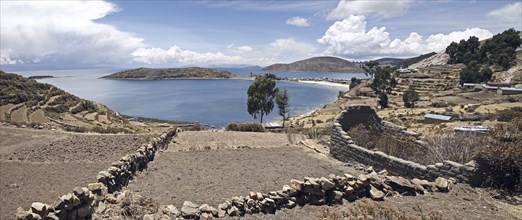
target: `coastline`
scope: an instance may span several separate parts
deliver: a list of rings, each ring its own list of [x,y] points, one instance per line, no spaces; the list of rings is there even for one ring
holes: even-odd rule
[[[296,82],[305,83],[314,84],[325,85],[337,87],[344,88],[348,90],[350,89],[350,85],[348,84],[344,84],[331,82],[325,81],[307,80],[299,80]]]

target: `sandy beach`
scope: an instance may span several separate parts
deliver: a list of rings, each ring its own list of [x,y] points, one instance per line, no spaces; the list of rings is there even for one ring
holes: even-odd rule
[[[350,87],[349,84],[343,84],[331,82],[324,81],[320,81],[304,80],[298,80],[298,82],[303,83],[308,83],[315,84],[326,85],[341,88],[347,90],[349,90]]]

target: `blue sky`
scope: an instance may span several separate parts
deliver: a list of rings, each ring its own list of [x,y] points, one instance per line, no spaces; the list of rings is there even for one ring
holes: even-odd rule
[[[361,0],[345,1],[221,1],[0,1],[0,47],[0,63],[3,68],[54,68],[59,67],[82,68],[146,66],[157,67],[163,66],[264,65],[280,62],[290,62],[315,56],[336,56],[351,60],[366,60],[385,57],[411,57],[430,52],[443,50],[450,42],[474,36],[484,39],[509,28],[522,29],[522,1],[415,0],[395,1]]]

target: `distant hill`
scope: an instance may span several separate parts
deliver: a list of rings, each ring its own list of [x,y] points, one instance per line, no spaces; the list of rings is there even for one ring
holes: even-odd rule
[[[12,124],[30,126],[36,126],[40,128],[61,128],[70,131],[90,131],[102,133],[116,133],[120,132],[131,133],[142,130],[141,128],[131,125],[125,117],[101,104],[79,98],[60,89],[54,86],[32,80],[16,74],[6,73],[0,70],[0,121],[8,122]]]
[[[340,58],[332,57],[314,57],[307,59],[303,60],[294,62],[289,64],[273,64],[262,69],[268,71],[296,72],[333,72],[356,73],[361,73],[365,71],[360,67],[360,64],[348,61]]]
[[[380,58],[382,59],[373,60],[379,62],[379,65],[392,66],[396,66],[401,64],[405,59],[397,58]]]
[[[107,76],[101,77],[107,79],[221,79],[236,78],[238,77],[227,71],[221,70],[216,70],[207,68],[191,67],[189,68],[139,68],[118,72]]]

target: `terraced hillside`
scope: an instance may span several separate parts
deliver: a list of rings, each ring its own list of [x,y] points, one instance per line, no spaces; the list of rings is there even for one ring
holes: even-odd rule
[[[42,128],[59,128],[74,131],[92,131],[104,133],[113,133],[120,132],[133,133],[141,130],[142,128],[129,124],[125,117],[101,104],[79,98],[60,89],[51,85],[37,82],[15,74],[7,73],[0,71],[0,121],[7,122],[14,124]]]

